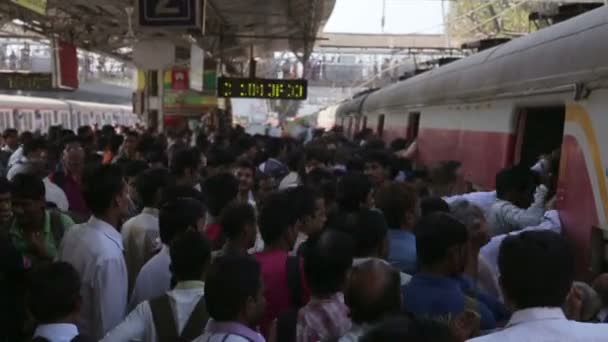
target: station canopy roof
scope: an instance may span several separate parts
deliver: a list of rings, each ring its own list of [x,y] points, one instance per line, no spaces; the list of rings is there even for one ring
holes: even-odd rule
[[[333,9],[336,0],[206,0],[206,21],[204,37],[201,29],[182,30],[168,29],[141,29],[137,27],[138,20],[134,0],[48,0],[46,15],[42,15],[17,5],[10,0],[0,1],[0,29],[8,23],[14,29],[0,31],[0,37],[14,37],[19,35],[50,38],[54,37],[73,42],[79,47],[91,51],[103,53],[128,61],[131,57],[131,46],[139,40],[164,38],[169,39],[177,45],[177,60],[188,60],[191,42],[195,42],[215,56],[222,56],[227,59],[249,58],[252,48],[255,57],[265,57],[275,51],[291,50],[297,52],[303,52],[312,49],[318,32],[322,29]]]

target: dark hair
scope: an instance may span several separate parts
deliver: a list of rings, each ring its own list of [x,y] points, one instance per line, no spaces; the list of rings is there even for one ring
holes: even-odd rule
[[[291,204],[288,201],[287,193],[280,192],[271,194],[267,199],[259,215],[258,222],[260,233],[265,244],[269,245],[280,240],[287,230],[296,223],[296,219],[294,217]]]
[[[298,221],[310,216],[313,216],[315,212],[315,198],[316,200],[315,192],[311,189],[301,186],[297,186],[299,187],[289,188],[283,191],[286,194],[288,203],[290,204],[290,208],[292,212],[294,222]]]
[[[12,128],[8,128],[4,130],[3,134],[3,138],[7,138],[8,136],[13,135],[18,136],[18,131],[16,129]]]
[[[237,197],[239,184],[235,176],[229,173],[220,173],[209,178],[205,181],[203,187],[206,196],[209,213],[213,216],[219,216],[224,208]]]
[[[351,172],[347,174],[338,181],[337,190],[337,201],[340,209],[346,211],[358,211],[363,203],[365,203],[372,189],[372,185],[368,177],[363,174]]]
[[[350,275],[349,286],[347,286],[345,293],[345,302],[350,310],[350,317],[355,324],[373,323],[390,315],[396,314],[401,311],[401,285],[400,272],[395,268],[380,261],[370,260],[353,268]],[[376,276],[380,270],[384,273],[379,277],[375,277],[372,281],[371,285],[358,277],[362,273],[368,277],[371,275]]]
[[[11,181],[11,194],[13,198],[36,200],[45,200],[45,187],[43,181],[39,178],[31,174],[23,173],[15,175]]]
[[[0,177],[0,194],[6,194],[11,192],[11,183],[5,178],[7,177]]]
[[[518,310],[535,307],[562,307],[574,279],[574,256],[566,240],[558,234],[550,231],[531,231],[508,237],[502,242],[499,254],[498,261],[501,277],[501,284],[505,293],[516,305]]]
[[[395,152],[398,151],[406,149],[408,146],[408,140],[403,138],[395,138],[390,144],[390,149]]]
[[[172,154],[172,157],[170,161],[170,167],[171,171],[174,175],[181,176],[183,175],[186,169],[196,170],[202,162],[200,154],[197,148],[187,148],[185,149],[181,149]]]
[[[243,233],[243,230],[246,225],[256,226],[256,219],[255,210],[249,203],[233,202],[228,205],[223,211],[221,215],[220,224],[224,233],[228,239],[235,239],[239,237],[239,235]]]
[[[414,211],[419,201],[416,189],[405,183],[391,182],[381,186],[377,191],[375,195],[375,199],[376,207],[382,211],[389,227],[395,229],[399,229],[403,221],[405,213],[408,212]]]
[[[356,248],[355,253],[355,257],[367,257],[372,255],[378,251],[381,245],[386,239],[388,231],[387,225],[383,215],[376,210],[366,209],[362,209],[357,212],[353,213],[340,214],[333,222],[331,228],[347,233],[354,239]]]
[[[367,151],[364,156],[364,163],[377,163],[383,167],[383,168],[390,169],[392,165],[392,159],[390,154],[383,150],[379,150],[373,149]]]
[[[437,212],[444,213],[450,213],[450,207],[446,201],[439,197],[426,197],[421,200],[420,204],[422,217],[424,217]]]
[[[249,298],[257,298],[259,292],[261,287],[261,268],[257,261],[249,256],[222,256],[215,259],[210,268],[205,281],[205,301],[207,310],[211,318],[218,322],[235,321]]]
[[[242,161],[238,161],[235,166],[236,169],[250,169],[254,177],[256,174],[256,168],[253,163],[247,160],[240,160]]]
[[[458,340],[446,324],[436,320],[401,317],[392,317],[369,330],[360,340],[362,342],[386,342],[391,341],[426,342],[456,342]]]
[[[125,133],[125,137],[129,137],[137,139],[139,139],[139,133],[133,130],[129,130]]]
[[[81,281],[78,273],[71,264],[64,262],[57,262],[55,263],[43,263],[33,269],[30,275],[28,287],[28,306],[31,313],[39,324],[53,323],[58,322],[65,318],[77,309],[80,296]]]
[[[317,296],[326,296],[341,291],[346,279],[347,273],[353,264],[354,243],[349,235],[338,231],[327,231],[316,237],[312,237],[309,243],[307,240],[307,247],[304,251],[304,270],[307,282],[313,294]]]
[[[433,213],[422,218],[415,229],[417,257],[419,265],[434,265],[444,260],[448,255],[448,248],[466,244],[468,239],[468,234],[466,226],[447,213]]]
[[[170,268],[173,276],[177,281],[201,280],[211,259],[211,247],[209,242],[204,235],[197,231],[187,231],[174,238],[170,245],[170,250],[171,264]]]
[[[313,160],[315,160],[325,164],[326,163],[328,162],[330,158],[328,153],[327,150],[320,146],[310,146],[305,149],[304,156],[304,161],[307,162]]]
[[[84,136],[90,133],[92,133],[92,130],[90,126],[80,126],[77,130],[77,135],[80,136]]]
[[[135,185],[140,199],[143,205],[147,207],[155,206],[157,200],[156,196],[159,190],[163,192],[166,187],[171,183],[171,177],[169,171],[162,168],[157,168],[151,169],[145,171],[137,177]]]
[[[74,144],[78,144],[82,147],[82,141],[81,137],[74,135],[70,135],[63,137],[60,141],[60,147],[61,151],[65,150],[65,148],[69,145]]]
[[[43,150],[47,150],[47,143],[45,139],[41,138],[33,138],[33,139],[26,141],[23,145],[23,156],[27,156],[36,151]]]
[[[20,144],[22,144],[24,145],[34,139],[34,135],[32,132],[28,131],[25,131],[20,134],[19,139]],[[71,130],[69,131],[73,133]]]
[[[529,191],[535,187],[535,177],[533,171],[523,166],[515,166],[515,167],[504,169],[496,175],[496,185],[497,197],[500,199],[505,199],[505,196],[511,191],[515,191],[521,193]]]
[[[459,161],[450,160],[440,162],[439,165],[432,169],[430,173],[430,176],[433,183],[439,185],[443,185],[451,183],[456,181],[456,172],[460,169],[462,165]]]
[[[119,166],[113,165],[104,165],[96,167],[89,172],[85,172],[84,183],[85,184],[83,194],[87,205],[93,214],[98,215],[103,215],[107,210],[111,208],[114,199],[124,191],[125,184],[122,172]]]
[[[160,238],[163,243],[169,245],[177,235],[191,229],[196,228],[198,221],[205,216],[205,209],[201,202],[188,198],[180,198],[170,201],[161,207],[159,215],[159,228]]]
[[[322,169],[317,168],[313,170],[304,176],[303,182],[306,187],[310,188],[318,194],[322,194],[322,196],[328,204],[334,202],[336,198],[337,186],[337,178],[329,171]]]
[[[149,168],[148,164],[144,161],[138,160],[126,160],[124,163],[124,168],[123,166],[124,173],[127,178],[137,177],[145,171],[149,169]]]
[[[163,197],[161,203],[164,204],[171,201],[178,199],[193,199],[198,201],[202,204],[206,204],[206,200],[203,193],[197,190],[190,186],[184,185],[172,185],[167,187],[163,193]],[[207,210],[205,206],[205,211]]]

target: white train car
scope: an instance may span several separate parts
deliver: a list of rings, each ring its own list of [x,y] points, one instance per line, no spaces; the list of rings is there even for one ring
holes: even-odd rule
[[[7,95],[0,95],[0,131],[13,127],[19,131],[46,132],[52,126],[61,126],[68,129],[76,130],[81,126],[87,125],[100,127],[107,124],[116,126],[121,125],[132,127],[140,123],[138,116],[132,113],[131,106],[112,105],[97,103],[34,97]]]

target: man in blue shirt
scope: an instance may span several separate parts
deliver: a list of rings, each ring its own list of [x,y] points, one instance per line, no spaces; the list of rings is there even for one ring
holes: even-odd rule
[[[484,304],[466,295],[459,278],[464,273],[468,252],[468,234],[466,226],[458,221],[450,215],[445,213],[435,213],[422,218],[416,229],[416,242],[419,271],[403,291],[405,310],[417,316],[436,318],[449,321],[458,317],[467,311],[474,311],[478,313],[481,319],[481,330],[487,330],[496,328],[496,321],[491,312]]]
[[[387,182],[376,191],[375,199],[376,207],[383,212],[389,228],[388,234],[389,238],[389,252],[388,261],[402,272],[412,275],[417,272],[416,239],[413,230],[418,219],[420,210],[419,199],[416,190],[408,184],[393,182]]]

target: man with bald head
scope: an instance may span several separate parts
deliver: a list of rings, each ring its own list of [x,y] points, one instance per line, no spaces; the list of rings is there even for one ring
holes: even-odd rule
[[[353,323],[351,330],[340,339],[339,342],[354,342],[359,341],[360,337],[364,335],[370,327],[388,317],[399,313],[402,308],[402,304],[400,282],[400,275],[399,271],[381,260],[376,260],[372,259],[353,268],[345,292],[345,301],[350,310],[350,316]]]

